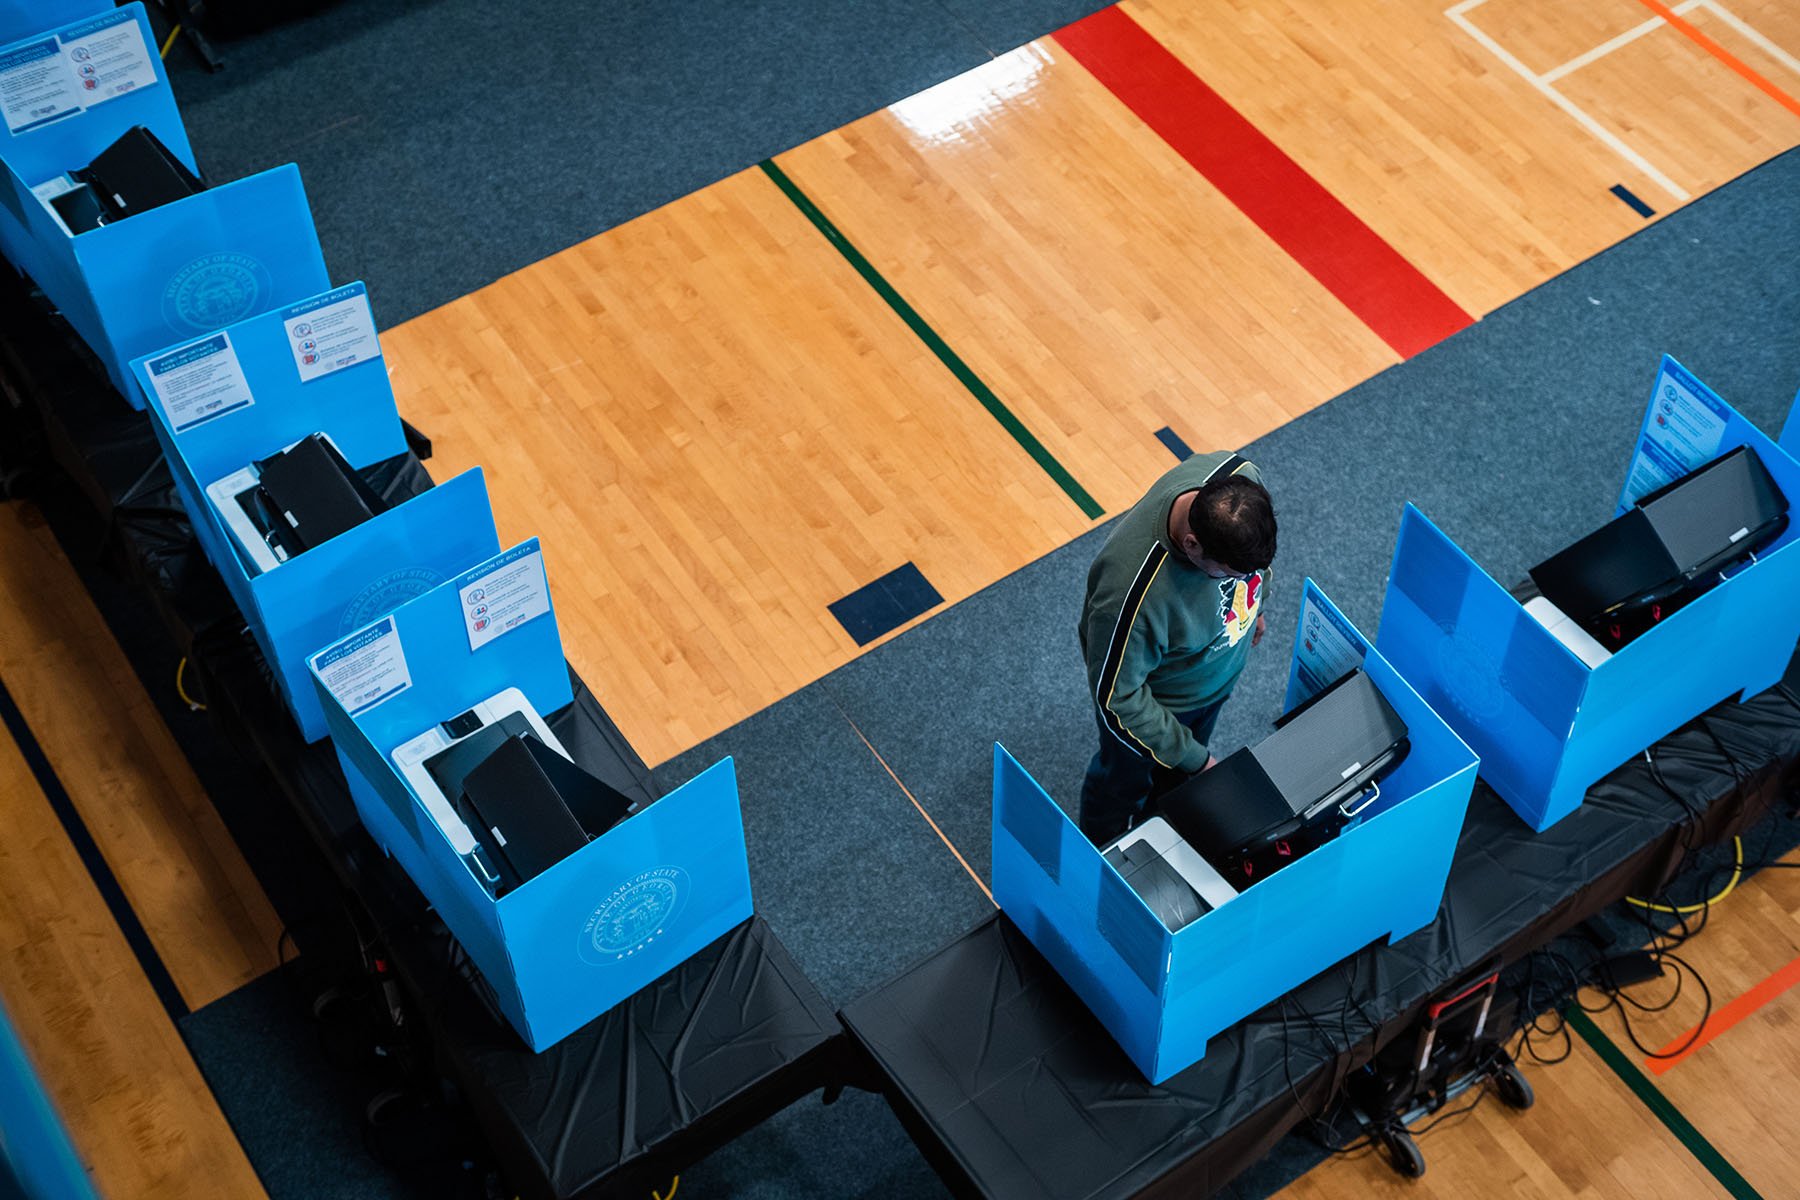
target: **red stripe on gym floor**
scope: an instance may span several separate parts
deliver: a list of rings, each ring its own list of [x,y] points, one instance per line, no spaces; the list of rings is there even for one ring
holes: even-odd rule
[[[1689,1029],[1658,1052],[1671,1057],[1647,1059],[1646,1065],[1651,1074],[1662,1074],[1800,982],[1800,959],[1795,959],[1736,999],[1712,1012],[1697,1029]]]
[[[1054,39],[1402,357],[1410,357],[1472,323],[1472,318],[1116,5],[1059,30]]]

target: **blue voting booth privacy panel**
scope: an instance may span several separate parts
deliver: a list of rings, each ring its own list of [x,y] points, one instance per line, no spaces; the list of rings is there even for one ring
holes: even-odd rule
[[[7,44],[0,46],[0,164],[0,252],[20,270],[30,274],[58,303],[86,301],[83,295],[70,296],[69,282],[75,270],[67,232],[31,189],[71,170],[86,167],[96,155],[133,126],[144,125],[191,168],[196,163],[141,2],[77,21],[74,14],[15,37],[0,33]]]
[[[1791,407],[1780,437],[1780,443],[1784,450],[1792,456],[1800,460],[1800,395],[1797,395]]]
[[[1548,827],[1545,810],[1557,778],[1570,730],[1588,685],[1589,668],[1524,611],[1518,602],[1410,503],[1404,509],[1377,636],[1380,651],[1481,757],[1481,775],[1536,828]]]
[[[305,656],[498,551],[499,546],[483,478],[477,469],[451,480],[268,572],[251,575],[204,487],[314,431],[328,433],[352,466],[363,467],[405,451],[404,435],[379,352],[361,284],[352,284],[134,361],[134,383],[149,400],[154,426],[201,543],[240,606],[276,674],[283,695],[308,741],[324,737],[327,728],[305,665]],[[318,342],[319,315],[350,312],[366,334],[355,362],[321,374],[300,345]]]
[[[0,0],[0,46],[79,20],[113,11],[113,0]]]
[[[1423,514],[1409,504],[1403,516],[1378,636],[1380,650],[1481,755],[1482,773],[1523,819],[1541,831],[1578,806],[1593,783],[1692,717],[1730,696],[1755,694],[1778,681],[1800,638],[1800,553],[1794,524],[1750,564],[1592,669],[1569,652]],[[1800,464],[1674,362],[1665,357],[1627,480],[1622,504],[1736,446],[1752,446],[1790,501],[1800,501]]]
[[[0,1010],[0,1196],[20,1197],[24,1200],[95,1200],[96,1193],[4,1010]]]
[[[129,379],[129,360],[180,340],[219,329],[270,309],[306,299],[328,289],[330,283],[298,168],[289,164],[173,202],[68,240],[112,355],[107,365],[116,385],[134,407],[143,407],[143,399]]]
[[[404,433],[383,361],[365,288],[360,281],[151,353],[130,363],[139,397],[147,402],[181,496],[208,557],[232,585],[245,571],[241,553],[206,496],[205,487],[310,434],[326,432],[351,465],[361,468],[406,451]],[[304,359],[317,355],[319,339],[313,321],[321,311],[353,327],[355,361],[325,371]]]
[[[752,914],[752,905],[734,769],[727,759],[497,902],[490,898],[391,764],[390,751],[434,725],[512,686],[520,689],[538,712],[546,716],[572,699],[569,677],[542,572],[541,549],[534,538],[434,589],[313,658],[313,675],[359,812],[375,837],[405,868],[475,960],[507,1016],[534,1050],[541,1050],[632,994]],[[506,629],[483,642],[470,619],[478,594],[509,597],[514,612],[493,614]]]
[[[1406,760],[1381,785],[1381,799],[1340,836],[1172,935],[1047,794],[1003,748],[996,745],[993,879],[996,901],[1077,991],[1147,1077],[1157,1084],[1203,1057],[1207,1040],[1378,936],[1399,938],[1429,923],[1436,915],[1473,784],[1477,757],[1308,579],[1290,674],[1289,708],[1359,664],[1408,725],[1411,748]]]
[[[253,627],[258,628],[285,699],[309,743],[326,735],[328,729],[307,673],[305,656],[496,552],[500,546],[481,468],[474,468],[249,581],[254,610]]]

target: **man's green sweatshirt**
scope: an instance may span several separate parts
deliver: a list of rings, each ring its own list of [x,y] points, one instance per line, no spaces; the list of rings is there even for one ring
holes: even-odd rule
[[[1160,765],[1192,773],[1204,768],[1209,752],[1177,719],[1178,714],[1202,708],[1228,696],[1246,661],[1268,571],[1244,579],[1215,579],[1187,561],[1169,539],[1170,506],[1183,493],[1198,489],[1234,456],[1229,452],[1193,456],[1157,480],[1146,495],[1119,519],[1090,569],[1080,635],[1093,694],[1105,727],[1135,753],[1150,755]],[[1241,458],[1231,472],[1261,483],[1258,468]]]

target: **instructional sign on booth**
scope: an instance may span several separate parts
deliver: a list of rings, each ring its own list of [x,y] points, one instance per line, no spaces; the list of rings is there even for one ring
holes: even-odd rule
[[[413,686],[409,669],[394,619],[390,616],[321,653],[312,662],[320,680],[353,718]]]
[[[1673,364],[1667,364],[1659,375],[1646,423],[1628,474],[1627,502],[1633,502],[1694,470],[1717,455],[1727,426],[1729,410],[1701,384]]]
[[[346,368],[381,356],[381,350],[364,285],[356,283],[290,307],[283,312],[284,326],[302,384]]]
[[[1296,650],[1295,667],[1303,693],[1296,701],[1312,697],[1329,685],[1363,663],[1366,646],[1339,616],[1308,595],[1303,603],[1300,618],[1300,643]]]
[[[221,332],[152,360],[146,363],[152,386],[176,434],[198,425],[255,403],[237,354],[227,333]]]
[[[470,647],[472,652],[529,621],[550,611],[549,595],[541,551],[536,542],[518,547],[483,567],[482,574],[458,580],[458,591]]]
[[[126,12],[93,21],[18,47],[0,56],[0,108],[10,132],[16,135],[53,122],[157,82],[154,60],[132,13]]]

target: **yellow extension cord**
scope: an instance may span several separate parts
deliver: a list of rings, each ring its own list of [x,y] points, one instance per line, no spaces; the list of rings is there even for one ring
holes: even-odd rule
[[[1660,904],[1629,896],[1625,897],[1628,903],[1647,910],[1673,914],[1687,914],[1701,911],[1721,901],[1731,894],[1741,879],[1743,867],[1743,857],[1741,837],[1734,837],[1735,862],[1732,874],[1726,885],[1714,896],[1695,904],[1675,906]]]
[[[195,700],[186,692],[183,681],[187,658],[183,656],[178,665],[175,683],[176,689],[181,700],[188,705],[191,711],[199,712],[206,710],[206,705]]]

